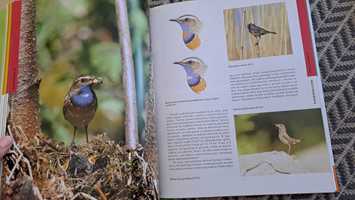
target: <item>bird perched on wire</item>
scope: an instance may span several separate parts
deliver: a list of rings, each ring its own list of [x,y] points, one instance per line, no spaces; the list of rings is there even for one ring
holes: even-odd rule
[[[267,30],[252,23],[249,23],[247,26],[249,33],[253,35],[256,39],[257,41],[256,45],[260,44],[259,43],[260,38],[261,40],[261,36],[268,34],[277,34],[276,32],[270,31]]]
[[[292,153],[291,152],[292,145],[296,145],[296,144],[301,142],[301,140],[299,139],[293,138],[288,135],[287,130],[285,125],[281,123],[277,124],[274,124],[274,126],[278,128],[278,137],[280,141],[284,144],[288,145],[288,154]]]
[[[65,97],[63,109],[64,118],[71,123],[74,128],[74,132],[72,142],[73,145],[74,143],[77,129],[85,129],[86,136],[86,140],[88,143],[88,134],[87,130],[89,124],[94,117],[97,107],[97,98],[93,88],[103,83],[102,79],[87,75],[81,75],[74,80],[70,89]]]
[[[200,46],[201,42],[199,34],[201,29],[202,29],[202,23],[199,18],[193,15],[183,15],[176,19],[170,19],[170,21],[177,22],[180,26],[182,30],[182,36],[184,43],[186,47],[192,50],[196,49]]]
[[[207,66],[201,59],[194,57],[189,57],[179,62],[175,62],[173,63],[183,67],[186,73],[187,79],[187,83],[188,85],[192,90],[193,91],[198,94],[205,90],[206,88],[206,82],[202,76],[203,76],[207,68]]]

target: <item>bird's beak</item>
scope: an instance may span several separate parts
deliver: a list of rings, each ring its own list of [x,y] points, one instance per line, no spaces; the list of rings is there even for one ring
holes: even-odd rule
[[[177,19],[170,19],[169,21],[180,23],[181,22]]]
[[[94,78],[92,82],[93,85],[95,86],[103,84],[103,82],[102,78],[98,77],[96,78]]]
[[[184,63],[180,62],[175,62],[172,64],[182,65]]]

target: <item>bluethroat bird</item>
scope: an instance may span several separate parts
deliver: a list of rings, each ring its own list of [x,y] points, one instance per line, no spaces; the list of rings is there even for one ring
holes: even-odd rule
[[[253,35],[256,39],[257,41],[256,45],[258,45],[258,43],[261,38],[261,36],[268,34],[278,34],[275,32],[269,31],[252,23],[249,23],[247,26],[249,33]]]
[[[206,88],[206,82],[203,77],[204,74],[207,68],[207,66],[201,59],[194,57],[190,57],[178,62],[174,62],[174,63],[183,67],[186,73],[187,79],[187,83],[188,85],[192,90],[193,91],[198,94],[205,90]]]
[[[299,139],[293,138],[288,135],[286,127],[284,124],[278,123],[280,124],[274,124],[275,128],[276,126],[278,130],[278,137],[280,141],[284,144],[288,145],[288,154],[292,153],[291,152],[292,145],[296,145],[296,144],[301,142],[301,140]]]
[[[199,34],[202,27],[202,23],[199,19],[199,18],[193,15],[183,15],[176,19],[170,19],[170,21],[177,22],[180,26],[182,30],[182,36],[184,43],[186,47],[192,50],[196,49],[200,46],[201,42]]]
[[[83,75],[78,77],[74,80],[70,89],[65,97],[63,109],[64,118],[71,123],[74,128],[74,132],[72,142],[73,145],[74,143],[77,129],[85,129],[86,136],[86,140],[88,143],[88,126],[91,121],[94,117],[97,107],[97,98],[93,88],[103,83],[102,79],[87,75]]]

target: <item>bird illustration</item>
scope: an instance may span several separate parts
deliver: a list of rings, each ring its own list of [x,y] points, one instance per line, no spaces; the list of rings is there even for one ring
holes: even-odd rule
[[[183,15],[176,19],[170,19],[170,21],[177,22],[180,26],[182,30],[182,37],[186,47],[192,50],[196,49],[200,46],[201,42],[199,34],[202,27],[202,23],[199,18],[193,15]]]
[[[256,45],[258,45],[261,38],[261,36],[268,34],[278,34],[275,32],[269,31],[252,23],[249,23],[247,26],[249,33],[253,35],[256,39],[257,41]]]
[[[202,76],[203,76],[207,68],[207,66],[201,59],[194,57],[189,57],[179,62],[175,62],[173,63],[183,67],[186,73],[187,77],[187,83],[188,85],[192,90],[193,91],[198,94],[205,90],[206,88],[206,82]]]
[[[278,128],[278,137],[280,141],[284,144],[288,145],[288,154],[292,153],[291,152],[292,145],[296,145],[296,144],[301,142],[301,140],[299,139],[293,138],[288,135],[287,130],[285,125],[281,123],[277,124],[274,124],[274,126]]]
[[[95,114],[97,107],[97,98],[93,88],[97,86],[102,84],[103,82],[101,78],[97,78],[93,76],[87,75],[81,75],[74,80],[70,89],[65,97],[63,109],[64,118],[71,123],[74,128],[74,132],[72,142],[74,144],[77,129],[85,129],[86,136],[86,140],[88,143],[88,126]]]

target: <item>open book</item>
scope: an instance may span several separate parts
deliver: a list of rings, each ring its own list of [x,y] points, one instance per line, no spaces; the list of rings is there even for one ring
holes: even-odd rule
[[[315,48],[308,4],[306,0],[197,0],[160,6],[150,9],[151,56],[156,103],[156,124],[158,137],[160,193],[162,198],[176,198],[304,193],[335,192],[337,187],[326,112]],[[106,76],[104,88],[96,91],[99,105],[95,118],[88,129],[88,123],[85,128],[85,132],[106,133],[119,141],[118,132],[122,131],[123,121],[121,115],[124,111],[123,103],[118,102],[120,95],[119,77],[120,71],[118,58],[119,46],[113,26],[93,19],[96,15],[88,11],[91,7],[84,1],[73,5],[68,1],[57,1],[48,3],[41,1],[42,8],[53,9],[43,13],[39,21],[39,62],[42,68],[41,107],[43,125],[42,132],[56,139],[67,142],[71,139],[73,127],[78,126],[63,119],[63,100],[72,82],[70,75],[82,71]],[[0,81],[1,97],[0,134],[4,134],[8,112],[8,94],[16,91],[21,1],[11,1],[8,5],[0,4]],[[85,19],[76,24],[64,25],[69,19]],[[110,7],[114,3],[106,1],[101,8]],[[87,101],[79,98],[79,107]],[[91,90],[87,96],[96,97]],[[108,14],[105,18],[115,16]]]
[[[316,54],[309,9],[307,2],[303,0],[282,1],[278,0],[253,1],[230,0],[208,0],[204,1],[191,1],[155,7],[150,10],[152,57],[157,104],[157,118],[160,170],[160,181],[161,197],[168,198],[276,194],[332,192],[336,191],[336,180],[333,171],[333,162],[328,125],[319,71],[316,61]]]

